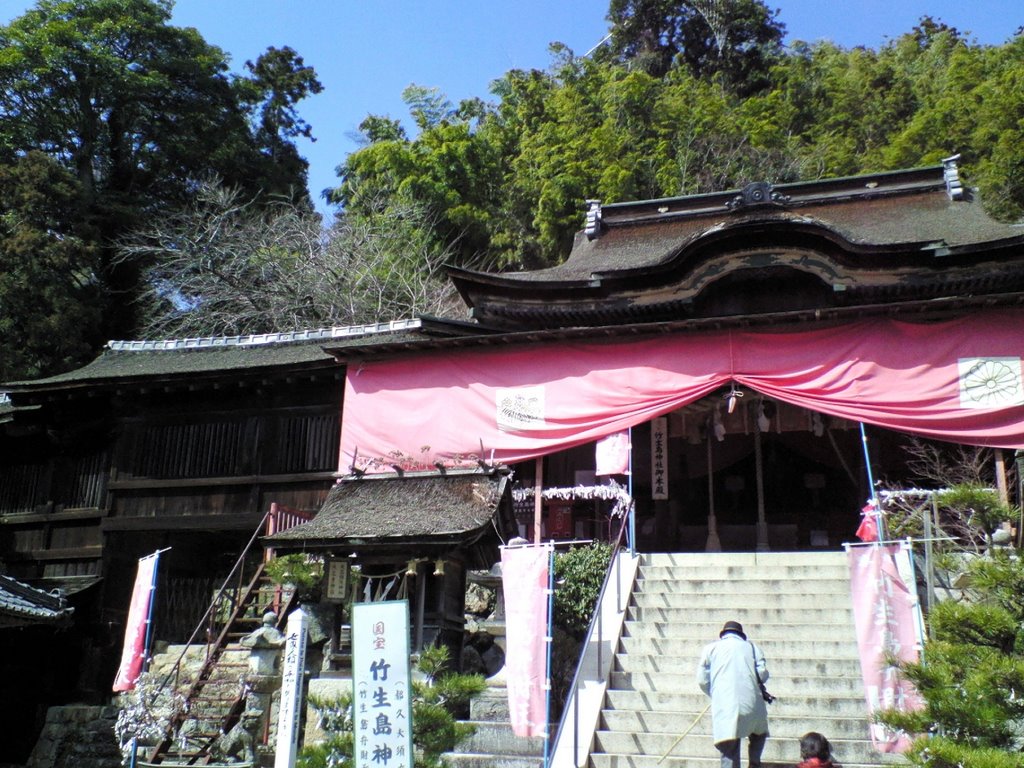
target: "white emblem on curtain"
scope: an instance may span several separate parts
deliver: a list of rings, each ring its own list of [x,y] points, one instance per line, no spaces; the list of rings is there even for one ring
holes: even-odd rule
[[[543,428],[545,424],[545,391],[543,386],[532,386],[515,388],[497,388],[496,393],[496,419],[498,429],[505,431],[517,431]]]
[[[987,358],[962,358],[958,360],[961,407],[967,409],[991,409],[1024,404],[1024,381],[1022,381],[1022,370],[1021,359],[1016,357],[991,357]]]

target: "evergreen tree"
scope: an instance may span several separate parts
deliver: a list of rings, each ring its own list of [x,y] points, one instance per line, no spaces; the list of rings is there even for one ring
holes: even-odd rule
[[[117,258],[115,244],[120,235],[162,210],[185,205],[195,190],[195,181],[215,174],[252,197],[299,193],[305,199],[305,162],[296,154],[292,139],[308,135],[308,127],[295,117],[294,103],[320,88],[314,74],[291,49],[271,50],[249,67],[250,77],[230,77],[226,53],[204,41],[197,30],[170,25],[172,0],[40,0],[35,7],[0,29],[0,163],[13,166],[29,152],[41,152],[74,177],[74,196],[65,195],[65,183],[51,189],[66,211],[62,219],[89,247],[93,261],[89,265],[92,306],[71,313],[94,324],[78,338],[101,339],[130,337],[136,330],[135,300],[140,289],[140,264]],[[23,368],[11,359],[0,367],[17,375],[50,371],[76,360],[58,354],[42,368]],[[39,290],[61,290],[43,283]]]
[[[931,768],[1019,768],[1024,765],[1024,638],[1024,563],[1015,549],[993,547],[992,534],[1012,513],[993,489],[967,482],[938,495],[940,529],[957,533],[961,546],[943,553],[938,560],[952,573],[960,572],[956,582],[963,587],[958,598],[949,597],[938,603],[926,618],[930,631],[920,663],[901,665],[903,674],[912,681],[926,704],[918,712],[883,712],[880,718],[885,724],[918,736],[909,754],[912,763]]]

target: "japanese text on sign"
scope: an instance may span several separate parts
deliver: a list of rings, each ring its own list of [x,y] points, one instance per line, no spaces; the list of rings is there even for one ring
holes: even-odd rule
[[[355,759],[357,768],[413,768],[409,658],[409,614],[407,601],[372,602],[353,605],[353,672]]]
[[[669,498],[668,487],[668,420],[664,417],[659,417],[651,420],[651,469],[652,499],[662,500]]]

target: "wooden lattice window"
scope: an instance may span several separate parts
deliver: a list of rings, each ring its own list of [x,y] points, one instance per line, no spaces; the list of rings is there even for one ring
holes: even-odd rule
[[[258,433],[257,418],[252,418],[200,423],[157,424],[142,425],[134,431],[122,469],[129,476],[156,479],[222,477],[254,473],[252,458]]]

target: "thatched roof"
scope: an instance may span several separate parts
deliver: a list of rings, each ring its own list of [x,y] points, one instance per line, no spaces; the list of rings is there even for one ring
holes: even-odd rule
[[[474,471],[405,475],[370,475],[341,482],[333,488],[323,506],[313,520],[264,539],[266,545],[281,548],[325,549],[335,547],[355,549],[401,543],[464,545],[472,544],[497,527],[506,536],[509,532],[512,519],[509,474],[503,471],[485,473]]]

